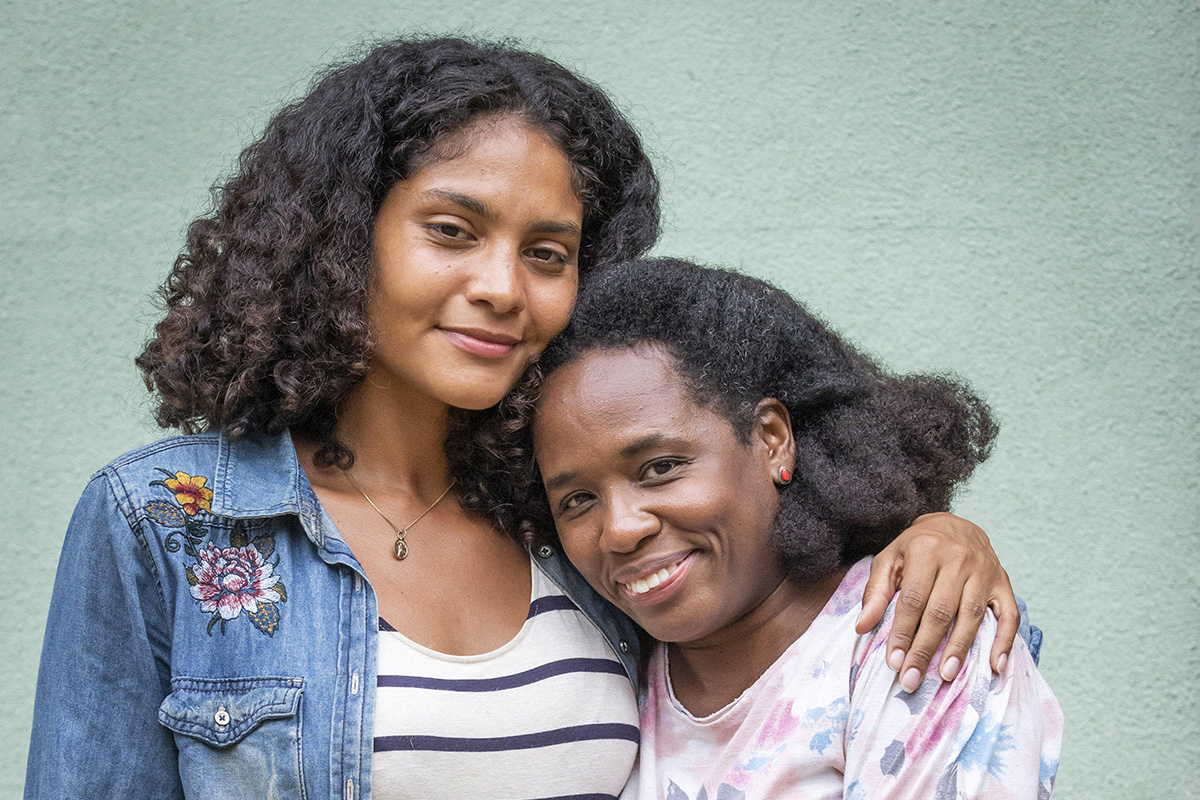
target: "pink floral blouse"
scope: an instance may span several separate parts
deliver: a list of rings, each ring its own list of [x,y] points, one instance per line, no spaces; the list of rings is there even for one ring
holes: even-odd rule
[[[997,625],[990,611],[957,678],[946,684],[937,676],[940,650],[922,684],[912,695],[901,690],[896,674],[885,663],[885,644],[893,619],[891,607],[876,630],[861,636],[853,630],[870,564],[869,557],[855,564],[809,629],[737,700],[709,717],[695,718],[672,696],[665,647],[659,645],[650,662],[648,703],[641,717],[642,741],[639,764],[622,796],[623,800],[739,800],[743,798],[815,799],[918,798],[953,800],[963,798],[1048,798],[1051,794],[1061,746],[1063,716],[1056,700],[1019,637],[1002,675],[993,674],[987,661]]]

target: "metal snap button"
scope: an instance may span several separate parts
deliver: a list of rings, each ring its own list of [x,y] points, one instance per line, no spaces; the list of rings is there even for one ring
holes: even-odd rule
[[[218,709],[214,716],[214,720],[219,727],[224,728],[229,724],[231,718],[225,707],[222,704]]]
[[[549,557],[553,554],[553,550],[550,546],[544,545],[537,550],[539,557],[544,559]]]
[[[629,649],[629,643],[625,640],[621,640],[619,643],[619,648],[622,653],[628,653]]]

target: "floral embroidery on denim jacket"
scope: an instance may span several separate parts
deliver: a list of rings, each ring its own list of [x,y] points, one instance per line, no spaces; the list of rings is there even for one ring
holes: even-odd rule
[[[152,500],[145,507],[146,512],[160,524],[172,529],[164,543],[169,552],[181,551],[197,561],[184,567],[192,598],[199,602],[201,612],[211,614],[206,631],[210,636],[218,623],[223,636],[228,622],[238,618],[244,610],[253,627],[272,638],[279,629],[280,615],[277,604],[287,601],[286,587],[275,570],[279,563],[278,555],[273,562],[267,561],[275,551],[273,535],[265,534],[250,541],[243,532],[235,528],[230,534],[228,547],[218,547],[210,538],[210,531],[204,520],[211,512],[212,490],[207,488],[207,477],[157,468],[167,479],[150,481],[150,486],[161,486],[171,492],[178,507],[165,500]]]

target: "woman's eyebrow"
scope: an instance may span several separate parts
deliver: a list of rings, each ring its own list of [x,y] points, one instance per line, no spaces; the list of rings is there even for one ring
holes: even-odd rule
[[[547,492],[560,488],[573,482],[578,476],[578,472],[574,471],[567,471],[545,480],[545,485]]]
[[[686,445],[686,439],[662,433],[652,433],[638,438],[621,449],[619,455],[624,458],[635,456],[647,450],[666,448],[678,449]]]
[[[498,216],[495,210],[482,200],[465,194],[448,190],[434,188],[426,190],[424,194],[453,203],[474,214],[489,219],[494,219]]]
[[[532,230],[542,233],[553,233],[571,235],[577,237],[582,237],[582,232],[580,226],[572,223],[545,220],[536,222],[531,225]]]

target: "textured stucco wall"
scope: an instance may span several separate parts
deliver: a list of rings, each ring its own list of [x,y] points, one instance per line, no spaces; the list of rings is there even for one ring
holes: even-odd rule
[[[62,531],[87,475],[109,458],[154,436],[132,360],[154,316],[147,298],[179,248],[183,226],[205,203],[207,188],[277,104],[301,91],[313,65],[330,61],[365,34],[454,29],[519,37],[610,87],[643,128],[663,170],[669,228],[659,251],[739,265],[785,284],[868,349],[903,369],[955,368],[990,398],[1005,424],[997,452],[957,509],[984,525],[1047,636],[1042,669],[1062,701],[1068,724],[1058,796],[1067,799],[1193,797],[1200,768],[1200,592],[1197,588],[1198,373],[1197,166],[1200,102],[1196,55],[1200,20],[1193,2],[809,2],[547,3],[534,0],[431,2],[7,2],[0,3],[0,270],[0,386],[6,453],[0,464],[0,634],[5,656],[0,675],[0,796],[16,796],[21,787],[39,645]]]

